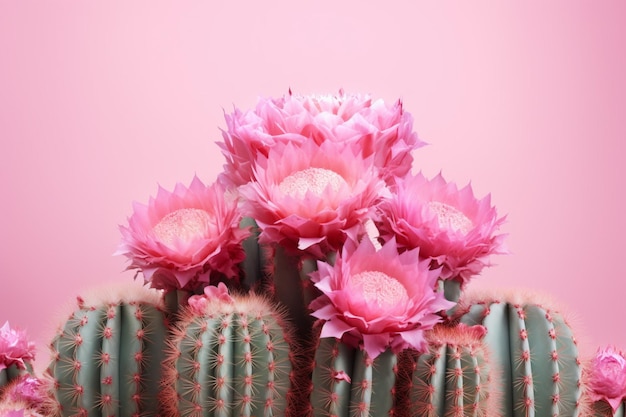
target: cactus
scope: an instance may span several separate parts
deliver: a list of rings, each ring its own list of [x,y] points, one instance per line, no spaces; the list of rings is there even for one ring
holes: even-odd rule
[[[493,393],[492,376],[492,369],[489,359],[489,354],[482,341],[485,329],[480,326],[470,327],[461,324],[451,327],[440,325],[428,332],[427,339],[429,348],[428,352],[421,353],[413,349],[408,349],[400,353],[399,363],[398,404],[397,416],[425,417],[464,416],[499,416],[492,406]]]
[[[119,293],[111,293],[109,297],[100,298],[90,302],[78,296],[78,308],[60,328],[58,334],[50,344],[53,359],[47,371],[55,380],[55,397],[59,404],[60,413],[64,416],[158,415],[158,398],[167,329],[158,291],[135,287],[130,290],[128,286]]]
[[[245,257],[240,266],[242,273],[241,281],[243,289],[254,289],[264,285],[266,277],[264,272],[265,268],[264,264],[268,255],[265,253],[265,249],[258,242],[259,229],[254,219],[245,216],[240,223],[240,228],[249,228],[252,234],[242,242],[242,247],[245,253]]]
[[[395,387],[397,368],[397,355],[388,350],[372,360],[364,350],[350,347],[338,339],[334,338],[321,338],[315,353],[315,361],[313,370],[310,414],[315,417],[320,416],[353,416],[357,417],[376,416],[387,416],[392,413],[394,406]]]
[[[614,412],[611,406],[605,401],[597,401],[591,404],[591,413],[588,415],[595,417],[626,417],[626,402],[622,402]]]
[[[33,370],[31,362],[25,362],[25,368],[23,369],[14,364],[1,370],[0,371],[0,393],[7,386],[20,378],[25,375],[33,375]]]
[[[251,416],[255,415],[272,416],[283,416],[287,407],[292,375],[290,340],[289,330],[285,326],[283,315],[263,298],[252,294],[227,300],[215,298],[207,299],[202,309],[188,308],[176,325],[169,343],[169,353],[166,366],[163,395],[167,416]]]
[[[501,412],[506,416],[554,416],[575,417],[581,414],[581,383],[582,369],[576,341],[571,328],[561,313],[550,307],[550,303],[540,303],[538,294],[525,297],[519,293],[510,295],[470,296],[461,301],[457,314],[460,322],[470,325],[481,324],[488,330],[484,340],[491,353],[492,364],[499,370],[499,386],[503,387],[500,403]]]

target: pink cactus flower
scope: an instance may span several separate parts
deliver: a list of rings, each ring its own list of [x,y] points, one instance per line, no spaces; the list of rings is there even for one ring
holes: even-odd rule
[[[311,303],[312,315],[324,321],[320,337],[335,337],[354,347],[361,345],[372,359],[389,348],[396,352],[411,347],[424,352],[427,348],[423,331],[433,328],[442,319],[437,313],[454,305],[434,290],[439,271],[429,269],[429,261],[420,261],[417,249],[399,254],[393,238],[377,251],[370,239],[363,239],[358,245],[351,241],[347,242],[334,266],[318,261],[318,271],[311,274],[311,280],[323,294]]]
[[[0,328],[0,371],[14,365],[19,369],[26,369],[26,362],[34,360],[36,348],[34,343],[28,340],[25,331],[11,328],[8,321]]]
[[[329,141],[318,145],[310,141],[300,145],[293,144],[277,145],[270,150],[267,157],[258,156],[255,166],[254,180],[240,187],[239,191],[243,197],[242,212],[255,219],[261,230],[259,243],[281,244],[289,254],[307,253],[317,258],[321,258],[331,251],[337,251],[348,237],[354,238],[362,231],[364,221],[371,215],[374,204],[388,192],[384,183],[378,176],[370,158],[363,160],[351,147],[339,147]]]
[[[227,128],[223,133],[224,142],[219,144],[226,159],[225,172],[219,179],[230,186],[243,185],[252,179],[255,161],[259,155],[267,157],[270,149],[279,143],[290,143],[301,144],[311,141],[319,145],[326,141],[355,145],[360,149],[362,159],[373,156],[374,162],[383,177],[403,176],[410,171],[413,159],[410,152],[424,145],[412,130],[413,120],[411,115],[404,111],[400,101],[392,105],[387,105],[381,100],[373,101],[369,96],[349,95],[340,90],[339,95],[315,96],[301,96],[290,94],[278,99],[260,99],[254,110],[243,112],[236,108],[233,114],[225,116]]]
[[[442,266],[441,279],[458,279],[462,287],[475,275],[479,274],[484,267],[490,265],[489,255],[508,253],[503,243],[505,235],[496,233],[504,221],[504,217],[498,218],[495,208],[491,206],[489,194],[481,200],[475,199],[470,184],[459,191],[455,184],[446,182],[440,173],[430,181],[420,173],[397,180],[392,198],[382,202],[379,206],[380,221],[378,225],[383,239],[395,238],[399,247],[403,250],[419,247],[421,256],[432,259],[434,267]]]
[[[239,273],[238,264],[245,256],[241,243],[250,234],[249,230],[240,228],[241,215],[238,210],[236,198],[230,198],[221,185],[217,183],[207,187],[195,176],[189,187],[177,184],[173,192],[169,192],[160,187],[156,198],[151,198],[147,205],[135,203],[128,227],[120,226],[123,239],[116,254],[122,254],[129,258],[131,262],[128,269],[136,269],[142,272],[145,280],[151,287],[168,291],[178,289],[192,291],[197,290],[223,276],[229,279],[238,279]]]
[[[40,405],[45,400],[47,396],[46,390],[47,386],[38,378],[28,375],[24,375],[6,387],[4,394],[9,399],[14,402],[24,402],[33,407]]]
[[[221,301],[227,303],[233,303],[234,301],[230,295],[227,287],[222,281],[216,286],[208,286],[204,288],[204,295],[193,295],[188,299],[188,303],[193,313],[197,315],[202,315],[206,313],[207,304],[212,301]]]
[[[590,390],[590,396],[593,401],[606,401],[615,413],[622,401],[626,400],[626,355],[613,347],[607,347],[598,350],[592,361],[591,366],[590,378],[588,382],[588,386]]]

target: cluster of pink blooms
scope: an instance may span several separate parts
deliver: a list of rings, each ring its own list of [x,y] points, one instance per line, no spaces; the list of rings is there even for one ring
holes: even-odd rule
[[[207,188],[196,178],[188,189],[180,184],[172,194],[162,190],[147,206],[136,204],[128,227],[122,227],[123,239],[119,252],[131,260],[130,268],[140,270],[152,287],[168,290],[187,289],[199,292],[204,286],[240,277],[236,266],[245,256],[240,244],[251,232],[238,226],[244,216],[253,219],[259,227],[259,245],[279,245],[292,257],[317,260],[318,270],[310,278],[321,294],[310,306],[313,316],[325,320],[321,337],[336,337],[363,347],[373,357],[388,348],[398,350],[406,347],[425,348],[423,333],[441,320],[440,312],[452,306],[436,288],[438,279],[456,280],[463,286],[489,263],[489,255],[504,253],[503,236],[496,233],[505,218],[498,218],[488,196],[478,201],[469,186],[459,189],[440,175],[430,180],[419,174],[412,174],[413,152],[424,144],[413,131],[413,120],[399,102],[389,105],[366,96],[349,95],[341,91],[335,96],[298,96],[290,93],[279,99],[261,99],[255,109],[245,112],[237,109],[226,117],[227,129],[223,131],[222,151],[227,163],[215,184]]]
[[[592,401],[603,401],[609,404],[615,413],[622,402],[626,401],[626,355],[621,351],[613,347],[599,348],[591,363],[591,368],[588,383],[588,388]]]

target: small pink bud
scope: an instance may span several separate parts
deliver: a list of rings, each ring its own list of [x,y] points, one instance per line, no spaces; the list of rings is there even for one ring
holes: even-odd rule
[[[346,371],[334,371],[333,369],[332,374],[332,378],[338,381],[342,380],[347,382],[350,383],[351,383],[351,379],[349,375],[344,372]]]

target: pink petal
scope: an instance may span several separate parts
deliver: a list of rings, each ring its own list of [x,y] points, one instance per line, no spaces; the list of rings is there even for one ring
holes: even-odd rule
[[[382,353],[389,347],[390,343],[390,338],[389,334],[381,333],[383,334],[363,334],[363,341],[364,349],[367,353],[370,358],[374,359]]]
[[[330,320],[325,322],[322,328],[320,335],[321,338],[334,337],[334,338],[341,339],[344,334],[354,330],[354,327],[350,326],[346,323],[340,320]]]

